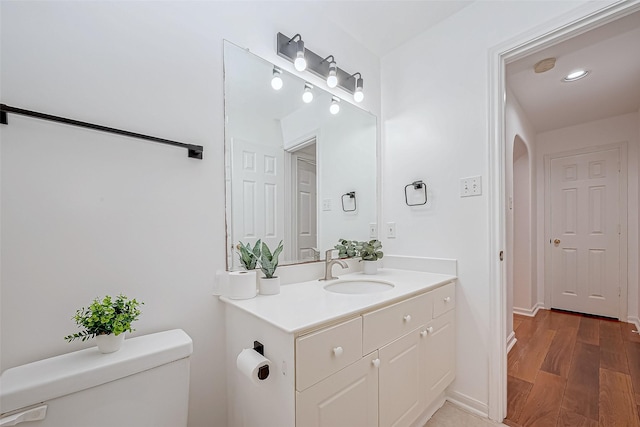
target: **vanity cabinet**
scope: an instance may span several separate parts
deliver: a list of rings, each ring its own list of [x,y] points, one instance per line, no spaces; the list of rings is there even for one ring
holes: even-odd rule
[[[284,312],[282,299],[287,297],[287,289],[271,299],[236,301],[228,300],[226,313],[227,331],[228,413],[230,427],[272,426],[277,427],[365,427],[410,426],[426,418],[455,376],[455,278],[386,303],[382,300],[374,305],[363,305],[361,309],[349,310],[346,298],[330,296],[318,306],[335,308],[335,304],[345,303],[345,314],[329,317],[306,328],[282,327],[285,322],[304,316],[308,311]],[[252,346],[255,340],[264,345],[264,356],[271,361],[270,376],[263,381],[251,381],[235,368],[236,356],[245,348]],[[291,290],[290,302],[299,301],[301,294]],[[263,309],[259,317],[253,313],[256,307]],[[271,305],[257,307],[263,301]]]
[[[452,283],[435,290],[368,313],[347,322],[298,337],[296,341],[297,392],[296,397],[296,426],[303,427],[410,426],[451,383],[455,375],[455,289]],[[365,355],[350,363],[358,346]],[[362,324],[360,343],[355,326]],[[308,369],[314,371],[313,380],[309,380]],[[320,381],[312,386],[308,386],[314,379]],[[309,341],[322,344],[310,346]],[[343,369],[337,368],[342,364],[348,365]]]

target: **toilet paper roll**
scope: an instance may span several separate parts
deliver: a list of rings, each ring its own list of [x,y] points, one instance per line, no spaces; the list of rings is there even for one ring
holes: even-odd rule
[[[251,271],[234,271],[229,273],[228,290],[228,297],[232,299],[247,299],[255,297],[257,293],[257,287],[256,274],[255,269]]]
[[[259,378],[260,369],[266,366],[270,370],[271,361],[253,349],[243,349],[237,357],[237,369],[243,374],[256,384],[258,384],[266,378],[265,375],[266,371],[264,369],[261,375],[263,379]]]

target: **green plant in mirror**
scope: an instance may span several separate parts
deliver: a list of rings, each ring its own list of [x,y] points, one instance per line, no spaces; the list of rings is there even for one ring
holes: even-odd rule
[[[358,256],[358,251],[361,247],[359,242],[354,240],[339,239],[339,243],[333,247],[339,251],[338,258],[350,258]]]
[[[374,239],[367,242],[359,242],[360,249],[359,250],[359,256],[365,261],[375,261],[379,259],[383,258],[382,243],[378,240]]]
[[[121,294],[114,298],[110,296],[105,296],[102,300],[95,298],[88,308],[82,308],[78,310],[73,318],[78,326],[85,329],[83,331],[66,336],[64,339],[70,342],[77,339],[85,341],[98,335],[109,334],[119,335],[125,331],[134,332],[131,326],[132,322],[136,321],[141,313],[139,306],[145,304],[134,299],[130,299],[126,296]]]
[[[258,261],[261,256],[261,241],[262,240],[258,239],[255,244],[253,248],[252,248],[250,243],[244,244],[242,242],[238,242],[237,249],[240,261],[246,270],[252,270],[256,268]]]
[[[278,258],[283,249],[282,241],[280,241],[279,245],[272,253],[265,242],[262,243],[262,249],[261,254],[259,260],[259,265],[261,270],[265,275],[266,278],[273,278],[276,270],[278,266]]]

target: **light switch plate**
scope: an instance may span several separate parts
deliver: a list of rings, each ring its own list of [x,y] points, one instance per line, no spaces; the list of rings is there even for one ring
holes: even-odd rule
[[[460,178],[460,197],[478,196],[482,194],[482,183],[481,176],[474,176],[476,177]]]
[[[375,223],[370,223],[369,226],[369,232],[370,230],[369,237],[372,239],[376,239],[377,237],[377,224]]]
[[[387,238],[396,238],[396,223],[394,222],[388,222],[387,225]]]
[[[332,209],[332,203],[331,199],[323,199],[322,204],[322,210],[325,211],[331,211]]]

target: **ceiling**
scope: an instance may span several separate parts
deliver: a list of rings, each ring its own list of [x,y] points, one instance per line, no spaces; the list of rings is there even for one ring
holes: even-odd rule
[[[506,72],[508,86],[522,107],[536,131],[541,132],[640,110],[640,15],[639,11],[611,23],[604,25],[508,64]],[[309,3],[318,13],[334,23],[376,55],[382,57],[397,47],[470,5],[474,1],[390,0],[377,1],[367,0],[329,0]],[[533,71],[534,64],[547,57],[557,57],[555,68],[545,73],[537,74]],[[567,84],[561,81],[564,76],[575,69],[583,67],[590,71],[589,77]]]
[[[640,11],[632,14],[577,36],[516,61],[507,65],[507,85],[511,90],[531,123],[538,133],[623,114],[640,111]],[[537,75],[532,69],[539,60],[555,56],[556,62],[554,69]],[[563,77],[580,67],[590,71],[589,75],[583,79],[568,83],[562,81]]]
[[[383,1],[357,0],[339,1],[321,1],[310,3],[310,6],[315,7],[316,11],[335,24],[361,44],[379,57],[384,56],[392,50],[430,28],[469,5],[473,2],[465,1],[449,0],[445,1],[423,0],[389,0]]]

